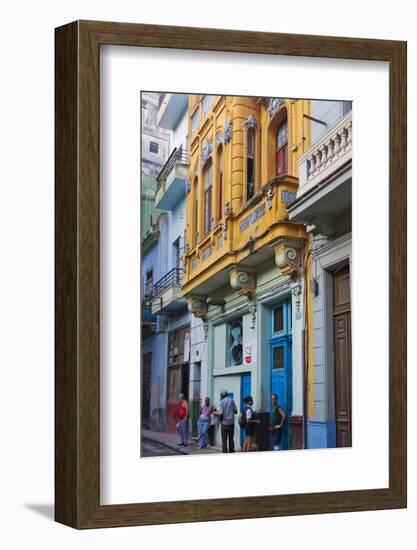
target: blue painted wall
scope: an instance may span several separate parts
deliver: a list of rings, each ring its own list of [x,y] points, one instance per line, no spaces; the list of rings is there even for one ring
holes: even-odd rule
[[[314,448],[336,448],[336,424],[334,418],[333,420],[323,421],[315,421],[309,420],[307,423],[307,448],[313,449]]]

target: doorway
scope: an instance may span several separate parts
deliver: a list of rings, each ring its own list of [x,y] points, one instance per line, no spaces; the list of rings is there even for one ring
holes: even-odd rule
[[[351,311],[350,288],[350,275],[349,264],[339,269],[333,273],[333,319],[334,341],[335,385],[335,405],[336,427],[336,447],[350,447],[352,443],[351,413],[352,393],[351,338]]]

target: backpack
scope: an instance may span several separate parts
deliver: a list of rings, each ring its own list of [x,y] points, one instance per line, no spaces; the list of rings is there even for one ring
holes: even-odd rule
[[[244,429],[246,425],[246,415],[244,410],[243,412],[239,413],[238,418],[238,423],[241,429]]]
[[[245,410],[238,414],[238,423],[241,429],[245,429],[247,422],[246,412],[247,408],[245,408]]]

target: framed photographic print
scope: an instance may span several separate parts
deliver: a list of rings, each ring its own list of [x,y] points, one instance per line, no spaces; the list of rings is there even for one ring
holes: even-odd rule
[[[397,508],[406,507],[406,46],[405,42],[85,21],[78,21],[56,29],[56,520],[76,529]]]

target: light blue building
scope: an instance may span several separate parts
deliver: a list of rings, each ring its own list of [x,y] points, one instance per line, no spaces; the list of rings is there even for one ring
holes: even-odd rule
[[[186,301],[181,292],[183,272],[182,256],[184,252],[186,218],[185,217],[186,185],[188,170],[187,136],[188,132],[188,96],[184,94],[166,94],[161,95],[157,117],[157,126],[170,132],[170,144],[168,158],[156,178],[154,207],[162,212],[158,217],[154,230],[153,246],[148,247],[146,242],[142,244],[142,285],[147,306],[146,311],[152,323],[152,333],[142,340],[142,404],[148,409],[144,412],[142,408],[142,418],[149,418],[142,426],[154,430],[174,431],[176,421],[176,410],[179,393],[184,393],[192,402],[193,377],[190,373],[191,333],[191,318]]]

